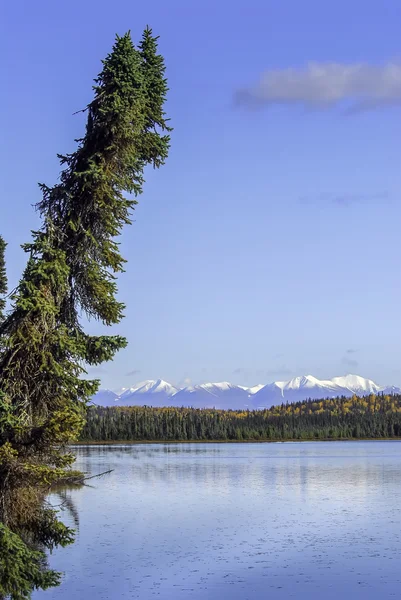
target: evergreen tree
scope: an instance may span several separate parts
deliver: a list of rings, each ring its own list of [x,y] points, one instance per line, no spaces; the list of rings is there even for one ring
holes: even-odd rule
[[[142,150],[144,159],[148,162],[151,161],[154,167],[158,167],[162,165],[167,157],[170,139],[168,133],[162,136],[158,136],[157,129],[169,132],[168,121],[165,117],[164,106],[168,90],[167,81],[164,76],[165,74],[165,67],[163,57],[157,53],[157,43],[158,37],[153,37],[151,28],[147,27],[144,32],[139,47],[141,58],[141,68],[144,85],[145,103],[146,108],[145,119],[145,129],[142,138],[143,146]]]
[[[82,441],[128,441],[151,440],[165,441],[230,440],[234,441],[339,439],[388,438],[399,438],[401,434],[401,394],[362,397],[310,400],[277,406],[262,410],[227,410],[163,407],[153,408],[145,406],[121,407],[91,407],[81,437]]]
[[[77,438],[84,421],[86,403],[96,391],[99,381],[85,379],[85,367],[112,359],[116,351],[127,344],[121,336],[90,336],[85,333],[79,316],[82,312],[106,325],[117,324],[123,316],[124,305],[116,299],[116,275],[123,270],[124,261],[115,238],[130,221],[130,215],[142,190],[145,166],[152,164],[155,168],[163,164],[168,154],[169,140],[163,109],[167,88],[164,78],[164,61],[157,53],[157,40],[147,28],[140,48],[135,49],[129,33],[117,38],[112,51],[103,62],[102,72],[95,81],[94,98],[87,108],[86,133],[72,154],[59,156],[63,168],[59,181],[53,188],[41,183],[43,197],[38,206],[44,225],[23,248],[30,254],[26,270],[12,299],[12,310],[0,325],[0,337],[6,342],[0,353],[0,520],[3,524],[0,533],[0,592],[15,599],[30,597],[26,587],[43,587],[57,582],[57,574],[38,570],[38,551],[72,542],[73,532],[58,521],[56,513],[44,505],[44,497],[52,483],[81,476],[70,469],[75,459],[67,450],[67,444]],[[18,545],[21,564],[16,561],[12,579],[7,578],[7,552]]]
[[[37,206],[43,217],[52,221],[57,231],[59,247],[65,251],[69,268],[70,290],[69,302],[63,308],[65,320],[73,327],[77,326],[77,311],[80,307],[91,317],[98,318],[106,324],[118,323],[121,319],[124,306],[115,299],[116,288],[114,275],[123,271],[124,260],[120,254],[118,244],[113,238],[119,235],[124,224],[130,224],[130,213],[137,200],[123,197],[123,192],[132,193],[136,196],[142,192],[144,166],[150,163],[159,168],[167,157],[170,140],[169,135],[160,135],[157,129],[168,130],[162,109],[167,90],[164,74],[164,60],[157,53],[157,38],[151,37],[151,31],[146,28],[142,43],[146,50],[139,51],[134,48],[129,34],[117,39],[113,52],[105,59],[102,72],[95,81],[95,97],[88,107],[88,118],[85,138],[81,139],[78,150],[70,155],[60,156],[61,162],[66,167],[61,176],[61,183],[50,188],[42,183],[43,199]],[[157,92],[151,88],[153,84],[158,86]]]
[[[7,292],[7,279],[6,272],[5,255],[6,243],[0,234],[0,324],[4,318],[4,312],[6,303],[5,299],[5,295]]]

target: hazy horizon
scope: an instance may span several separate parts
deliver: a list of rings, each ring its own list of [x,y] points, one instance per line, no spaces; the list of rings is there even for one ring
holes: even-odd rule
[[[376,381],[371,378],[355,373],[350,373],[337,374],[326,378],[317,378],[311,373],[305,373],[282,379],[271,379],[264,381],[259,381],[249,384],[234,383],[228,380],[222,381],[201,380],[197,381],[187,380],[181,380],[178,382],[170,381],[161,377],[149,379],[134,379],[127,385],[116,385],[110,388],[101,387],[102,390],[108,389],[116,393],[133,388],[137,388],[141,385],[151,382],[157,383],[159,381],[167,383],[180,390],[181,389],[210,384],[222,384],[226,383],[247,389],[255,388],[261,385],[265,386],[274,383],[287,383],[295,379],[305,377],[312,377],[316,379],[320,382],[332,381],[334,379],[350,377],[356,377],[371,381],[382,388],[392,386],[397,387],[393,382],[384,382]]]

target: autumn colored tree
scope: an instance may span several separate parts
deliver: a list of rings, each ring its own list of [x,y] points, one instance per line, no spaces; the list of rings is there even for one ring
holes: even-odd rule
[[[252,440],[297,440],[370,438],[375,439],[401,437],[401,395],[372,395],[368,397],[338,398],[315,400],[307,400],[291,404],[283,404],[262,410],[228,410],[163,407],[153,408],[144,406],[122,407],[92,407],[88,412],[87,420],[81,435],[82,441],[170,441],[231,440],[235,441]]]

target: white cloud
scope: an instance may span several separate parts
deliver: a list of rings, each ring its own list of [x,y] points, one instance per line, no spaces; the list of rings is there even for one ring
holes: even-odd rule
[[[364,63],[349,64],[313,62],[302,68],[271,69],[265,72],[256,85],[237,91],[236,98],[238,103],[245,106],[258,106],[278,104],[297,104],[317,108],[324,108],[338,105],[343,102],[348,102],[348,109],[352,111],[366,110],[389,104],[401,104],[401,63],[389,62],[383,65],[372,65]]]

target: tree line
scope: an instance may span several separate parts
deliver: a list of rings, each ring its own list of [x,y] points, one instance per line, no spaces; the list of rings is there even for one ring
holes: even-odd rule
[[[265,441],[339,439],[358,439],[365,438],[380,439],[401,437],[401,395],[372,395],[364,397],[340,397],[332,399],[308,400],[291,404],[281,404],[265,410],[228,410],[163,407],[91,407],[88,411],[85,425],[82,431],[80,441],[87,442],[163,441]]]
[[[74,532],[60,521],[56,510],[46,503],[46,496],[53,485],[84,477],[73,469],[75,459],[69,444],[77,439],[84,422],[87,404],[98,389],[99,380],[87,378],[87,368],[111,360],[118,350],[126,346],[125,337],[109,335],[89,335],[84,329],[82,316],[96,320],[107,327],[116,324],[123,318],[124,304],[117,300],[116,278],[125,268],[117,239],[124,226],[131,223],[131,215],[144,184],[144,171],[147,165],[157,168],[165,163],[170,146],[169,129],[163,108],[168,90],[163,57],[158,53],[158,40],[147,27],[138,45],[134,46],[129,33],[117,38],[93,86],[93,99],[83,111],[86,115],[86,131],[71,154],[59,155],[62,172],[55,186],[40,184],[41,199],[36,207],[42,219],[41,227],[23,247],[27,254],[27,266],[16,288],[6,299],[7,285],[5,256],[6,242],[0,236],[0,598],[29,599],[33,589],[44,589],[59,584],[60,574],[46,567],[46,551],[73,542]]]

